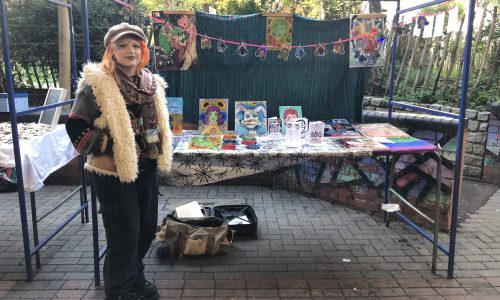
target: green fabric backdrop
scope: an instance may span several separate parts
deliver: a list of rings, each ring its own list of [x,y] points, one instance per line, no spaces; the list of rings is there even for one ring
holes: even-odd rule
[[[228,44],[229,48],[222,54],[216,50],[216,41],[212,41],[212,49],[201,49],[199,38],[197,43],[200,66],[199,70],[160,72],[170,85],[166,95],[184,98],[184,122],[197,124],[198,102],[200,98],[229,98],[229,129],[234,129],[234,101],[243,100],[266,100],[268,107],[268,117],[278,116],[278,106],[283,105],[302,105],[303,116],[311,120],[320,120],[332,118],[346,118],[352,122],[361,120],[362,108],[362,98],[369,79],[369,68],[349,69],[347,42],[344,44],[346,52],[343,56],[331,53],[332,45],[327,46],[328,54],[324,57],[314,56],[314,47],[305,48],[307,55],[300,61],[295,58],[293,48],[288,61],[278,60],[278,51],[269,51],[266,60],[262,61],[253,55],[256,48],[248,47],[250,54],[243,58],[236,54],[237,45]],[[265,44],[266,18],[260,14],[241,16],[220,16],[197,12],[197,27],[198,33],[233,41],[242,41],[254,44]],[[322,21],[309,19],[294,15],[293,20],[293,45],[303,45],[334,41],[347,38],[349,34],[349,19]]]

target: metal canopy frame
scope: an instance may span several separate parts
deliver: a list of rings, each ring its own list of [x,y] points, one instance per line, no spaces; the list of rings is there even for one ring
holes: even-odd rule
[[[32,256],[36,256],[36,267],[40,267],[39,253],[40,249],[48,243],[53,238],[70,222],[80,213],[82,222],[88,222],[88,205],[86,187],[83,166],[84,158],[80,155],[80,169],[82,176],[82,185],[70,193],[63,201],[63,203],[73,196],[76,192],[80,191],[80,206],[72,213],[60,224],[47,235],[42,241],[38,242],[37,222],[44,218],[51,212],[58,208],[62,203],[57,205],[38,219],[36,215],[35,196],[33,192],[30,194],[32,209],[32,217],[34,241],[34,247],[30,247],[30,241],[26,208],[26,200],[23,179],[18,130],[17,117],[73,103],[75,100],[68,100],[55,104],[42,106],[26,110],[21,112],[17,112],[14,97],[14,88],[8,35],[7,20],[7,13],[5,0],[0,0],[1,33],[1,37],[6,78],[6,89],[8,98],[9,112],[10,117],[17,178],[17,184],[20,212],[27,280],[32,282],[33,278]],[[74,91],[76,89],[77,73],[76,53],[74,37],[73,17],[72,4],[56,0],[49,0],[47,1],[68,9],[69,15],[71,54],[72,78],[72,85]],[[84,43],[84,53],[87,62],[89,55],[87,0],[81,1],[83,19]]]
[[[455,254],[456,248],[456,239],[458,208],[458,203],[460,194],[462,169],[462,160],[463,144],[465,125],[465,117],[470,66],[470,59],[472,40],[475,5],[475,0],[469,0],[468,19],[468,23],[464,51],[464,58],[460,99],[460,111],[458,115],[439,112],[421,107],[398,102],[394,100],[394,82],[398,35],[396,33],[393,38],[391,63],[390,72],[390,86],[388,106],[388,121],[391,122],[393,107],[402,107],[430,114],[445,116],[457,119],[459,120],[457,136],[456,157],[455,162],[454,179],[452,201],[452,210],[449,249],[439,246],[437,247],[448,256],[447,278],[453,278]],[[435,0],[430,2],[414,6],[406,9],[400,10],[400,1],[397,2],[397,10],[393,22],[393,26],[398,25],[400,15],[404,13],[449,1],[447,0]],[[425,236],[425,232],[410,221],[402,217],[398,213],[398,217],[416,230],[421,234]],[[389,196],[389,185],[387,181],[389,177],[389,167],[386,166],[385,199],[387,203]],[[385,161],[389,161],[388,155]]]

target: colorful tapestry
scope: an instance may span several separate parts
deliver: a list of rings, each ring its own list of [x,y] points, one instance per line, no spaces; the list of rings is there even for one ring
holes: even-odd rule
[[[384,50],[386,38],[385,38],[384,34],[386,23],[386,16],[382,14],[359,14],[350,16],[350,38],[352,39],[349,43],[349,68],[362,67],[382,66],[383,62]]]
[[[235,101],[235,130],[238,135],[248,134],[263,135],[267,133],[267,110],[266,101]]]
[[[203,135],[221,135],[227,130],[228,112],[228,99],[218,98],[220,99],[200,99],[199,104],[199,132]]]
[[[282,134],[286,134],[286,123],[297,119],[302,117],[302,107],[300,106],[279,106],[279,117],[282,121]]]
[[[277,47],[269,47],[268,50],[281,50],[285,46],[290,46],[292,43],[292,36],[293,20],[292,16],[268,16],[266,19],[266,45],[270,46],[271,45]]]
[[[169,122],[171,130],[174,135],[180,135],[182,134],[183,124],[183,99],[180,97],[167,97],[167,103],[169,114]]]
[[[167,11],[152,11],[153,17],[163,20],[164,24],[159,22],[154,24],[154,37],[155,45],[154,50],[155,66],[157,71],[173,71],[194,69],[198,68],[199,64],[198,56],[196,46],[196,35],[197,31],[196,26],[196,19],[195,14],[189,12],[177,13],[170,13]]]

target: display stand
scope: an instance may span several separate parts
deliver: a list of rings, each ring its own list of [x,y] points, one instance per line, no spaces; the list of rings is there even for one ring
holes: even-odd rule
[[[440,229],[435,225],[439,222],[438,215],[436,215],[436,220],[429,220],[434,223],[434,237],[432,238],[419,227],[413,223],[400,213],[394,214],[429,240],[434,244],[432,272],[435,272],[436,249],[439,249],[448,256],[447,278],[453,278],[456,239],[458,208],[458,204],[462,174],[464,127],[465,129],[465,115],[470,65],[470,56],[472,40],[475,0],[469,0],[467,31],[464,50],[464,59],[462,77],[460,101],[460,112],[458,116],[454,114],[424,108],[414,105],[394,101],[395,81],[394,83],[398,35],[394,34],[392,43],[390,75],[390,86],[388,108],[388,121],[391,122],[392,113],[393,107],[398,107],[430,114],[445,116],[457,119],[459,120],[457,139],[455,167],[452,204],[451,228],[450,235],[449,249],[438,245],[436,230]],[[441,3],[447,2],[449,0],[435,0],[430,2],[400,10],[400,1],[397,2],[397,10],[393,22],[394,26],[397,26],[401,14]],[[386,170],[385,197],[384,202],[389,203],[390,198],[394,195],[398,196],[391,187],[388,181],[392,173],[390,163],[386,163]],[[437,212],[439,212],[439,191],[437,197]],[[386,155],[386,162],[391,161],[390,155]],[[438,158],[438,163],[440,166],[440,158]]]
[[[39,255],[40,249],[54,237],[71,221],[80,213],[82,223],[88,222],[88,207],[85,178],[83,171],[83,166],[84,158],[80,156],[80,167],[82,184],[65,198],[62,203],[50,209],[40,217],[37,217],[36,208],[36,200],[34,191],[30,193],[32,216],[34,243],[34,247],[30,247],[30,240],[28,228],[25,193],[17,123],[17,117],[37,112],[62,106],[73,103],[73,100],[64,101],[59,103],[44,106],[17,112],[14,100],[14,88],[11,63],[7,25],[7,13],[5,4],[5,0],[0,0],[1,32],[1,37],[6,78],[6,86],[11,124],[13,144],[17,177],[17,184],[22,231],[27,280],[29,281],[33,280],[33,273],[31,257],[36,255],[36,267],[40,269],[40,259]],[[40,242],[38,236],[37,223],[48,215],[73,196],[76,192],[80,192],[80,207],[73,212],[44,238]],[[76,79],[77,75],[76,64],[76,55],[74,39],[72,5],[58,1],[52,0],[47,0],[50,2],[68,9],[69,16],[72,70],[72,84],[74,89],[76,86]],[[86,5],[86,1],[82,1],[82,5]]]

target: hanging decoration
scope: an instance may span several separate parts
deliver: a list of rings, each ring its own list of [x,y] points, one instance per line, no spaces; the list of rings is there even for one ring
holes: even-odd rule
[[[212,47],[211,41],[206,35],[205,33],[204,37],[201,38],[201,49],[211,49]]]
[[[267,14],[266,40],[273,40],[273,43],[257,44],[250,44],[217,38],[203,34],[198,34],[196,28],[196,20],[194,12],[172,11],[153,11],[151,16],[144,16],[155,23],[151,24],[149,20],[144,20],[144,26],[152,26],[156,37],[158,33],[159,38],[155,40],[155,64],[158,70],[187,70],[199,65],[198,57],[196,51],[196,36],[200,36],[200,49],[212,49],[211,39],[217,40],[216,48],[219,53],[224,53],[230,44],[237,46],[236,54],[243,57],[249,54],[248,47],[255,47],[254,56],[262,60],[267,59],[267,52],[272,50],[279,51],[278,58],[288,62],[290,50],[295,49],[295,57],[300,61],[306,54],[305,47],[315,47],[314,55],[322,57],[328,53],[326,46],[334,45],[333,53],[340,55],[345,54],[345,42],[351,47],[356,45],[364,51],[370,48],[373,40],[375,44],[382,44],[387,39],[376,26],[385,27],[385,15],[377,14],[375,24],[370,31],[367,24],[363,31],[359,25],[351,31],[351,37],[339,41],[295,46],[291,45],[293,15],[285,15]],[[120,0],[111,0],[122,5],[126,8],[133,11],[132,5]],[[359,62],[365,62],[369,60],[370,56],[364,53],[358,55]],[[278,41],[290,41],[280,46],[274,45]],[[372,14],[356,16],[356,20],[363,16],[375,18]],[[382,55],[377,53],[373,56],[378,58]],[[380,45],[377,49],[384,46]],[[178,69],[173,68],[175,65]]]
[[[417,27],[420,29],[429,24],[429,22],[426,17],[422,15],[417,18]]]
[[[345,53],[345,49],[343,44],[339,38],[339,41],[335,43],[334,43],[333,47],[332,52],[337,55],[344,55]]]
[[[241,42],[241,43],[238,47],[236,51],[237,55],[242,56],[242,57],[247,56],[249,52],[245,43],[243,42]]]
[[[279,52],[278,58],[284,60],[284,61],[288,61],[289,55],[289,47],[286,45],[282,47]]]
[[[326,55],[327,51],[325,46],[324,43],[319,43],[316,47],[314,53],[314,55],[320,57],[324,57]]]
[[[270,14],[263,14],[266,18],[266,45],[273,46],[275,47],[270,47],[270,50],[281,50],[284,46],[292,45],[292,37],[293,19],[292,15]]]
[[[184,12],[176,11],[174,14],[167,11],[153,11],[152,13],[156,20],[162,20],[161,24],[157,24],[155,33],[155,48],[155,55],[156,69],[159,71],[172,71],[196,69],[199,67],[199,63],[196,46],[197,39],[196,20],[195,14],[191,12]]]
[[[223,39],[221,38],[220,37],[217,43],[217,50],[219,53],[223,53],[228,47],[228,45],[227,45],[225,40],[221,40]]]
[[[295,50],[295,56],[298,60],[302,60],[302,59],[306,54],[306,53],[303,47],[299,44],[299,45]]]
[[[381,66],[383,64],[384,46],[386,40],[384,34],[386,22],[386,16],[383,14],[359,14],[350,16],[350,28],[349,51],[349,64],[350,68],[359,67]]]
[[[267,52],[268,51],[266,46],[264,45],[263,45],[257,49],[254,54],[255,56],[256,57],[257,57],[262,61],[266,60]]]

